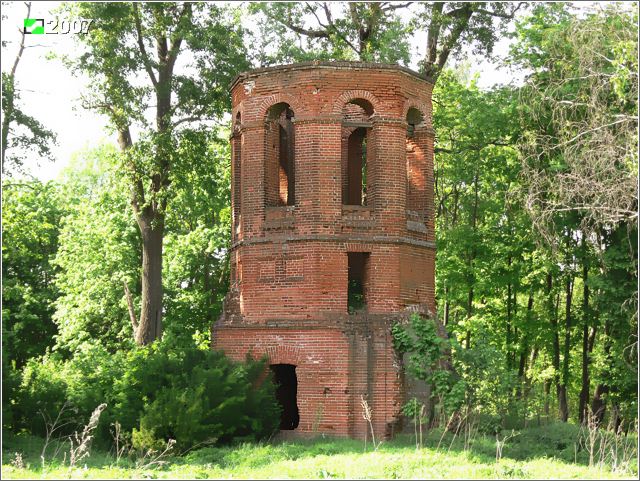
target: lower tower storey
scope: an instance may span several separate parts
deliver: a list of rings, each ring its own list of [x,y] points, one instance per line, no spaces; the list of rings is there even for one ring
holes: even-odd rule
[[[321,433],[329,435],[371,439],[370,425],[363,417],[363,399],[371,409],[372,425],[377,439],[389,438],[400,429],[400,413],[404,398],[402,368],[393,348],[391,327],[395,319],[381,315],[356,314],[333,321],[330,327],[325,320],[315,322],[308,320],[301,325],[300,320],[293,325],[274,321],[258,326],[221,319],[213,329],[213,348],[224,351],[228,357],[243,362],[249,353],[255,360],[265,357],[277,387],[276,395],[282,408],[280,428],[288,434],[303,437]]]

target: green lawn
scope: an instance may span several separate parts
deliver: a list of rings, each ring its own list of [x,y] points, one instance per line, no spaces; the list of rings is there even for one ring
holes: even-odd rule
[[[633,458],[615,467],[611,465],[588,467],[588,454],[576,444],[578,430],[575,426],[552,425],[545,427],[525,430],[507,442],[500,461],[495,461],[495,438],[478,435],[468,450],[464,450],[462,440],[447,435],[440,443],[439,433],[434,432],[427,439],[427,447],[417,450],[410,437],[403,437],[382,444],[376,452],[372,452],[370,444],[365,452],[363,443],[358,441],[317,438],[313,440],[294,442],[248,443],[230,447],[206,447],[179,457],[165,458],[166,464],[141,467],[135,460],[123,458],[118,461],[111,455],[97,449],[83,462],[81,467],[70,468],[62,455],[42,467],[40,459],[41,439],[25,436],[9,436],[4,440],[2,479],[35,478],[188,478],[193,479],[216,478],[251,478],[255,479],[284,478],[452,478],[522,478],[555,479],[562,478],[595,479],[603,478],[620,479],[637,478],[637,455],[635,449]],[[25,468],[17,468],[14,461],[16,452],[22,453]],[[635,437],[627,444],[635,446]],[[619,459],[623,457],[619,448]]]

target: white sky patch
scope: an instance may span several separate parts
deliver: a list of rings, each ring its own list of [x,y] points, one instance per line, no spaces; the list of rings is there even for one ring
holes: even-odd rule
[[[58,145],[52,148],[55,162],[28,156],[25,162],[25,171],[42,180],[49,180],[55,178],[63,167],[68,164],[72,153],[99,144],[104,140],[110,139],[115,142],[115,136],[110,136],[106,130],[106,119],[81,107],[79,100],[80,95],[87,80],[74,77],[68,69],[58,60],[50,60],[45,57],[50,53],[72,53],[76,51],[73,35],[26,35],[25,40],[25,48],[16,72],[16,83],[21,95],[19,106],[26,114],[36,118],[46,127],[57,134]],[[12,2],[8,5],[3,5],[2,14],[8,18],[2,20],[2,40],[9,42],[2,55],[2,70],[7,72],[11,69],[19,47],[21,29],[26,13],[26,8],[23,2]],[[30,17],[51,20],[56,16],[50,12],[59,7],[61,2],[32,2]]]

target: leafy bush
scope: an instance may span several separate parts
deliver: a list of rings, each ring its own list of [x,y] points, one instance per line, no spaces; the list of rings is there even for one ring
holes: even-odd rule
[[[455,372],[440,368],[446,357],[446,352],[451,351],[453,342],[440,336],[434,321],[415,313],[410,316],[408,324],[395,324],[392,329],[395,349],[400,353],[408,354],[407,370],[410,375],[433,386],[434,394],[442,400],[444,411],[448,414],[455,412],[464,404],[467,387],[464,381]]]
[[[213,440],[227,442],[238,438],[257,439],[272,434],[277,428],[279,421],[279,407],[275,399],[273,384],[267,380],[263,383],[264,363],[249,360],[244,364],[232,363],[219,352],[197,349],[169,350],[158,344],[152,347],[133,351],[127,371],[116,383],[117,396],[114,415],[128,432],[136,429],[137,448],[154,448],[154,441],[150,447],[140,440],[152,438],[163,441],[175,439],[179,448],[185,448],[197,443]]]
[[[44,436],[46,432],[46,420],[54,420],[63,409],[66,400],[67,384],[63,371],[64,363],[55,356],[48,355],[29,360],[23,370],[20,385],[16,394],[16,401],[13,412],[14,418],[14,430],[25,429],[31,433],[37,435]]]
[[[111,355],[100,345],[84,345],[73,358],[65,361],[56,353],[30,359],[21,373],[20,384],[16,394],[16,402],[14,408],[14,430],[24,430],[37,435],[46,435],[47,425],[57,420],[56,436],[68,435],[86,423],[94,409],[105,401],[110,408],[114,397],[114,379],[121,378],[126,368],[126,355],[122,351]],[[106,441],[109,437],[109,417],[106,412],[101,418],[96,434],[99,440]]]
[[[406,369],[410,375],[431,385],[436,398],[441,402],[444,413],[448,416],[465,405],[482,414],[479,427],[481,431],[492,434],[524,418],[524,407],[515,394],[518,380],[516,371],[507,367],[506,354],[492,344],[489,333],[480,325],[474,333],[476,341],[470,349],[462,349],[455,337],[445,338],[439,335],[437,327],[434,321],[414,313],[407,323],[395,325],[392,330],[395,348],[401,353],[408,353]],[[450,352],[454,370],[442,369],[443,362],[447,357]],[[411,406],[407,406],[407,412],[411,412]]]
[[[59,434],[67,434],[77,428],[99,404],[105,402],[107,406],[96,432],[97,438],[104,442],[110,439],[109,426],[118,420],[125,436],[140,449],[155,449],[170,439],[175,439],[180,450],[206,441],[229,442],[236,439],[255,440],[272,434],[279,425],[279,406],[275,398],[273,384],[267,376],[264,363],[248,359],[244,364],[230,361],[222,353],[185,346],[179,347],[157,343],[152,346],[111,354],[102,347],[93,345],[78,350],[72,359],[64,361],[53,355],[30,360],[24,370],[19,395],[19,426],[41,436],[46,432],[42,414],[49,419],[54,419],[67,403],[60,423],[69,423]]]
[[[14,428],[14,405],[16,398],[16,394],[18,390],[20,381],[20,372],[7,362],[7,357],[3,348],[2,357],[2,422],[3,434],[5,429],[10,430]]]

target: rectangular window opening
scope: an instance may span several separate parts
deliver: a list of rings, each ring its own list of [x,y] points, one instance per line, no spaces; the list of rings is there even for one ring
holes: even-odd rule
[[[369,253],[359,252],[348,253],[348,313],[353,314],[365,311],[367,303],[368,277]]]
[[[279,142],[279,197],[280,205],[286,205],[291,206],[295,204],[295,174],[294,169],[295,169],[293,145],[293,131],[292,124],[290,121],[286,124],[286,128],[280,125],[279,130],[280,135]]]

